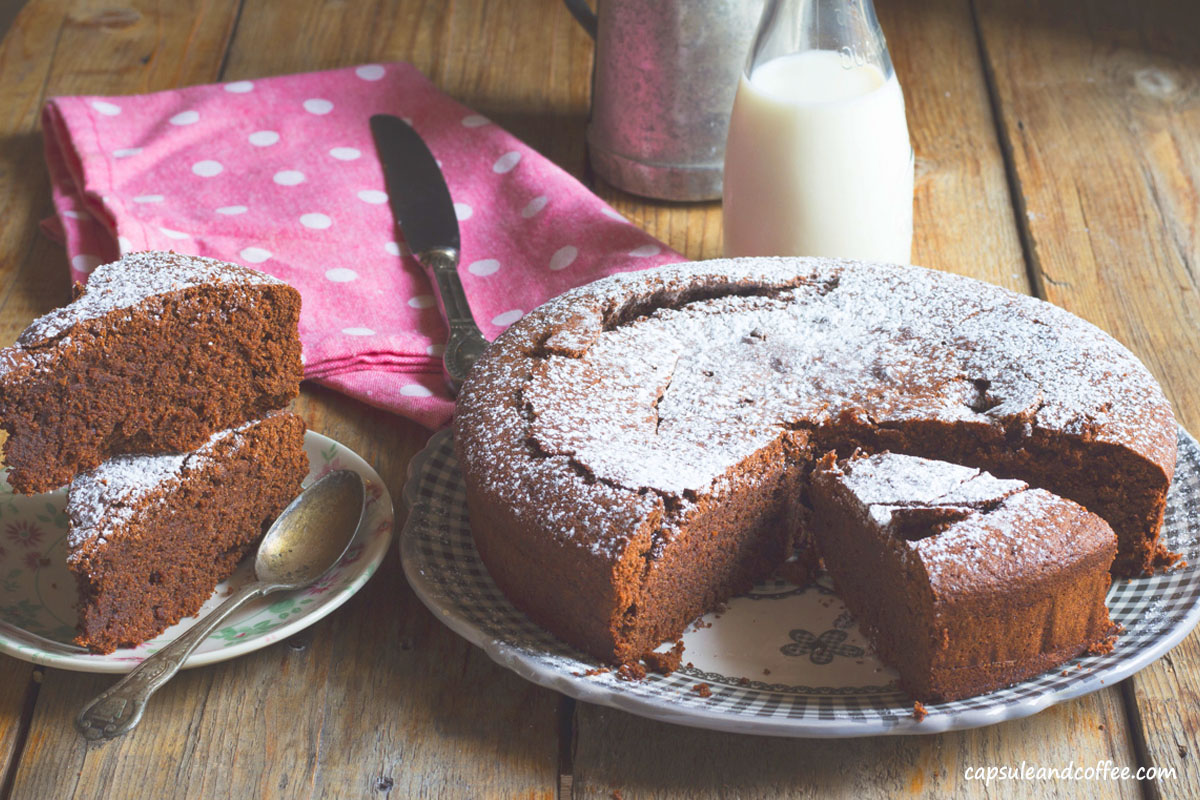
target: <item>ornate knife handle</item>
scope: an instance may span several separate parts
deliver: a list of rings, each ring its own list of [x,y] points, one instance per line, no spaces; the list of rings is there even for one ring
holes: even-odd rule
[[[82,710],[76,721],[76,728],[88,740],[111,739],[124,734],[136,726],[140,720],[151,695],[177,673],[187,658],[232,612],[251,599],[285,587],[280,585],[252,582],[236,592],[182,635],[143,661],[116,684],[98,696]]]
[[[444,367],[452,394],[456,395],[471,368],[489,343],[483,336],[473,317],[457,270],[459,255],[456,250],[449,248],[434,248],[415,255],[419,263],[426,269],[437,288],[440,305],[449,328],[449,337],[444,355]]]

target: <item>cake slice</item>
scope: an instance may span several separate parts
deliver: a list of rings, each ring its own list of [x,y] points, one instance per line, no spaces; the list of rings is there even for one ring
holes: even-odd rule
[[[67,508],[70,524],[68,566],[77,578],[80,599],[78,644],[100,653],[141,643],[188,615],[195,614],[220,581],[226,578],[300,489],[309,466],[303,447],[305,427],[301,418],[289,412],[279,412],[212,435],[201,447],[186,454],[116,457],[79,476],[70,485]]]
[[[203,444],[213,433],[281,407],[297,395],[302,373],[298,332],[300,294],[282,281],[243,266],[168,252],[140,252],[96,269],[71,303],[34,321],[11,347],[0,351],[0,426],[10,434],[4,450],[12,488],[24,494],[52,490],[112,456],[129,453],[185,452]]]
[[[1110,647],[1114,629],[1105,604],[1117,539],[1107,522],[1073,502],[1015,480],[1001,480],[977,469],[887,452],[835,462],[832,452],[818,463],[811,485],[813,537],[839,594],[884,662],[899,671],[902,687],[919,700],[946,701],[975,695],[1018,682],[1058,665],[1088,649]]]

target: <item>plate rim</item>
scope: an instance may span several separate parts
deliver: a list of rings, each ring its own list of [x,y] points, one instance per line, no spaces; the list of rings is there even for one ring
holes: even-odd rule
[[[1200,622],[1200,595],[1180,621],[1166,635],[1123,659],[1097,670],[1079,673],[1078,679],[1058,689],[1051,689],[1033,697],[988,707],[930,715],[919,721],[911,716],[888,719],[797,719],[782,717],[746,717],[700,707],[683,706],[673,707],[659,698],[649,698],[622,692],[619,686],[603,685],[584,677],[561,672],[530,659],[523,651],[492,637],[469,620],[437,602],[438,593],[429,579],[415,566],[419,558],[413,533],[419,514],[418,484],[425,467],[435,450],[454,435],[448,427],[433,434],[424,448],[411,458],[401,496],[408,516],[397,538],[403,570],[411,588],[435,617],[457,634],[485,652],[495,662],[534,683],[582,701],[613,708],[658,721],[716,731],[796,738],[856,738],[865,736],[931,734],[971,729],[1030,716],[1054,705],[1115,685],[1162,657],[1180,643]],[[1177,431],[1200,450],[1200,442],[1177,423]]]
[[[351,456],[347,466],[381,487],[379,500],[390,523],[386,532],[369,541],[357,563],[363,565],[347,577],[344,590],[326,602],[296,615],[277,628],[247,637],[228,647],[204,652],[194,652],[182,665],[182,670],[204,666],[236,658],[274,644],[314,624],[338,609],[361,590],[375,573],[389,549],[396,529],[395,505],[387,486],[370,463],[347,445],[328,436],[306,428],[305,445],[307,450],[311,438],[321,450],[335,444],[343,455]],[[15,629],[34,639],[42,638],[6,621],[0,627],[0,653],[37,665],[77,672],[117,674],[129,672],[142,661],[130,658],[131,648],[119,648],[111,654],[77,653],[56,653],[43,650],[31,650],[30,645],[13,643],[4,628]],[[365,515],[354,538],[371,535],[365,526],[369,516]],[[276,603],[305,590],[301,589],[276,594]]]

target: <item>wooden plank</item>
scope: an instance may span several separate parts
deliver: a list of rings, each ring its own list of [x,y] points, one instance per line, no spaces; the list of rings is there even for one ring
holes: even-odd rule
[[[1027,763],[1050,767],[1110,760],[1120,765],[1137,764],[1124,734],[1124,713],[1119,692],[1112,688],[1027,719],[977,731],[938,736],[818,742],[728,736],[656,724],[582,703],[578,709],[574,785],[578,797],[606,797],[618,789],[624,797],[739,797],[816,796],[889,797],[900,793],[986,797],[997,789],[962,780],[965,767]],[[965,274],[1025,292],[1029,286],[969,7],[959,0],[931,0],[920,4],[881,4],[877,7],[907,102],[908,122],[917,160],[914,217],[913,263]],[[654,234],[693,257],[714,257],[721,252],[710,231],[720,211],[711,207],[647,206],[602,186],[602,192]],[[1097,789],[1113,797],[1137,795],[1136,786],[1110,784]]]
[[[0,341],[10,343],[31,318],[69,300],[69,281],[62,249],[48,244],[38,230],[37,222],[52,213],[41,140],[37,134],[41,107],[48,97],[60,94],[111,94],[154,91],[177,85],[214,80],[237,12],[237,0],[219,0],[196,10],[185,4],[132,3],[118,10],[100,0],[32,2],[19,14],[0,48],[0,141],[0,215],[5,219],[0,238]]]
[[[457,3],[450,6],[440,0],[402,2],[375,0],[356,4],[351,9],[320,3],[248,3],[234,40],[224,76],[230,79],[331,68],[375,61],[402,60],[413,64],[450,96],[485,114],[575,176],[584,174],[583,130],[586,118],[591,66],[591,43],[560,2],[554,0]],[[279,41],[295,42],[291,47],[277,47]]]
[[[28,726],[27,699],[31,691],[36,690],[34,665],[0,654],[0,797],[10,778],[10,773],[15,767],[22,738]]]
[[[1119,766],[1134,762],[1120,722],[1123,714],[1118,692],[1107,690],[1092,696],[1094,703],[1066,703],[1029,718],[964,732],[935,735],[849,739],[790,739],[719,733],[647,721],[611,709],[580,703],[577,709],[577,736],[573,796],[577,800],[600,799],[733,798],[751,800],[799,797],[873,799],[903,796],[958,797],[1048,796],[1056,792],[1072,797],[1081,790],[1096,798],[1141,798],[1139,786],[1133,781],[997,781],[967,780],[966,771],[980,767],[1041,768],[1089,767],[1110,758]]]
[[[1196,293],[1200,245],[1197,192],[1200,181],[1200,110],[1195,101],[1200,72],[1194,45],[1200,33],[1200,7],[1158,1],[1133,4],[1095,0],[1082,5],[981,1],[978,16],[1024,206],[1027,231],[1044,297],[1100,325],[1130,347],[1161,381],[1182,425],[1195,431],[1200,424],[1200,398],[1194,390],[1194,366],[1200,353],[1200,306]],[[1200,795],[1200,772],[1195,765],[1200,746],[1200,639],[1194,633],[1169,655],[1134,677],[1131,691],[1137,707],[1135,739],[1144,743],[1146,765],[1177,768],[1177,779],[1156,785],[1165,796]]]

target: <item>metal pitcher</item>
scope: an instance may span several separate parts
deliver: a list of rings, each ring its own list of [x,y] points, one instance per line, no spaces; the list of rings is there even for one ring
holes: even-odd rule
[[[595,172],[615,186],[638,195],[668,200],[689,201],[721,198],[724,149],[733,100],[762,9],[763,0],[600,0],[594,14],[584,0],[563,0],[570,11],[596,41],[591,111],[587,132],[590,159]]]

